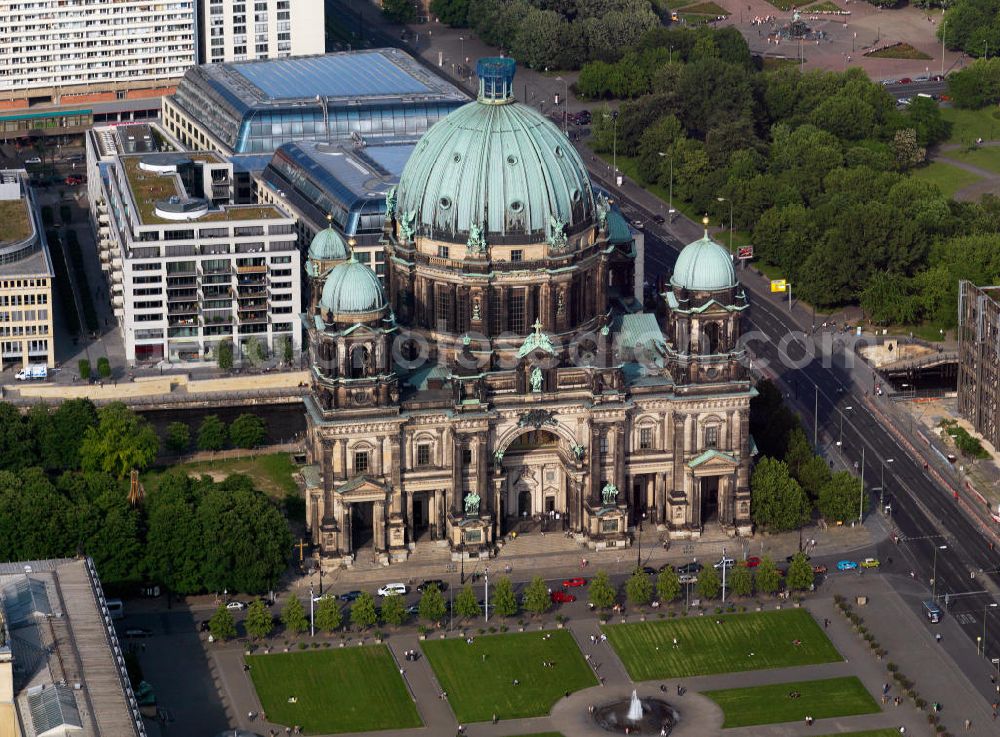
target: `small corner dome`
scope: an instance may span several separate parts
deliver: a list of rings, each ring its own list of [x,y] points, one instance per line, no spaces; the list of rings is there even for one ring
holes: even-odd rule
[[[362,315],[383,312],[389,308],[385,292],[376,274],[368,267],[351,258],[331,270],[325,281],[320,302],[320,308],[323,313],[330,312],[336,320],[340,316]]]
[[[332,226],[319,231],[311,241],[308,251],[308,258],[312,260],[325,261],[341,261],[349,258],[350,252],[346,243],[341,236]]]
[[[725,290],[737,285],[736,273],[731,256],[725,248],[711,239],[706,232],[702,238],[687,245],[678,256],[670,282],[674,287],[686,289],[693,292],[705,292]]]

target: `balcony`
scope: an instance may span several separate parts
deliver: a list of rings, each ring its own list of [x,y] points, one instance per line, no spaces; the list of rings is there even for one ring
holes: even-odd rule
[[[175,317],[168,317],[168,327],[191,327],[196,329],[198,325],[198,321],[197,317],[182,317],[179,316]]]
[[[266,287],[260,286],[252,286],[244,287],[242,286],[238,288],[237,295],[238,300],[254,299],[267,298],[267,291]]]
[[[168,277],[167,282],[167,289],[197,289],[197,281],[196,277],[172,278]]]
[[[197,302],[198,298],[198,289],[170,290],[168,288],[167,297],[168,303],[177,302],[193,301]]]
[[[241,275],[246,274],[259,274],[264,275],[267,271],[267,265],[253,265],[251,266],[237,266],[237,273]]]
[[[170,304],[169,303],[167,311],[169,316],[180,315],[197,315],[199,310],[198,303],[196,302],[184,302],[186,303]]]
[[[268,321],[267,311],[256,311],[248,314],[241,314],[237,317],[240,324],[266,324]]]

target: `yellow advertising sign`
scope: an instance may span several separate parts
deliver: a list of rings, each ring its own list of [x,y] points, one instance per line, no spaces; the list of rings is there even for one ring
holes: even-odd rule
[[[787,281],[783,279],[778,280],[770,280],[770,290],[772,293],[781,292],[787,292]]]

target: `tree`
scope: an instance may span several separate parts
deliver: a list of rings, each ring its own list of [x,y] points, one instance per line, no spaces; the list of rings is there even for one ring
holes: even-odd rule
[[[892,148],[897,168],[901,171],[906,171],[924,162],[926,158],[926,150],[918,145],[916,130],[911,127],[895,131],[892,143]]]
[[[98,374],[102,380],[106,380],[110,378],[112,374],[112,370],[108,357],[100,356],[97,363]]]
[[[147,530],[145,552],[145,567],[152,579],[160,582],[174,592],[181,594],[191,594],[206,590],[203,577],[204,556],[203,534],[197,510],[202,494],[202,484],[179,470],[162,475],[158,485],[147,493],[145,505]]]
[[[801,467],[811,459],[814,455],[812,447],[800,426],[795,426],[788,435],[787,444],[787,450],[784,457],[784,460],[788,467],[790,473],[794,478],[798,478]]]
[[[833,474],[827,482],[820,488],[817,507],[824,518],[830,522],[847,521],[856,518],[863,507],[867,509],[868,503],[867,495],[863,495],[861,480],[846,471],[841,471]]]
[[[474,618],[480,614],[480,608],[475,594],[471,586],[466,585],[455,598],[454,603],[454,609],[456,614],[461,617],[468,619]]]
[[[273,588],[286,569],[293,540],[286,521],[274,500],[253,487],[253,481],[247,476],[235,474],[218,483],[207,483],[197,509],[203,558],[201,568],[203,585],[209,590],[220,590],[226,587],[239,591],[260,592]]]
[[[17,407],[3,401],[0,405],[0,469],[18,469],[33,465],[35,458],[34,440],[29,430],[28,419],[20,413]]]
[[[216,350],[217,363],[221,371],[229,371],[233,368],[234,362],[234,351],[232,342],[229,340],[223,340],[218,343]]]
[[[493,591],[493,599],[494,613],[502,618],[512,617],[516,615],[519,607],[512,583],[509,577],[503,576],[498,579]]]
[[[286,631],[292,635],[297,635],[309,629],[309,622],[306,616],[304,608],[298,597],[293,594],[289,598],[282,610],[281,619]]]
[[[268,637],[272,633],[274,626],[273,618],[261,598],[257,598],[249,605],[244,622],[244,626],[248,635],[255,639],[263,639]]]
[[[165,443],[168,449],[178,454],[186,452],[190,446],[191,439],[190,434],[190,430],[187,424],[183,422],[170,422],[166,429]]]
[[[322,631],[330,633],[334,632],[342,624],[342,614],[341,609],[336,597],[329,595],[320,598],[319,602],[315,605],[314,618],[315,627]]]
[[[159,446],[159,440],[150,423],[129,409],[122,402],[114,402],[98,410],[98,425],[86,429],[80,449],[81,466],[83,470],[105,472],[121,478],[129,474],[132,469],[143,471],[155,459]]]
[[[612,585],[606,572],[599,570],[592,580],[589,587],[589,601],[595,608],[603,610],[609,609],[614,606],[617,596],[616,590]]]
[[[727,576],[727,585],[732,595],[747,597],[751,595],[753,590],[753,574],[751,569],[747,566],[745,562],[741,562],[731,570]]]
[[[406,606],[403,597],[395,594],[384,597],[382,602],[381,613],[381,619],[384,624],[397,627],[403,624],[407,617]]]
[[[399,24],[407,24],[416,21],[416,12],[412,0],[382,0],[382,11],[384,15],[389,21]]]
[[[808,498],[798,483],[790,477],[788,467],[784,462],[771,458],[763,458],[756,467],[751,479],[752,501],[751,513],[755,523],[773,532],[778,532],[796,529],[807,523],[811,516],[811,506]]]
[[[806,590],[812,587],[814,580],[814,572],[804,553],[800,552],[794,555],[786,574],[785,578],[787,587],[792,590]]]
[[[281,356],[281,360],[286,364],[291,364],[294,357],[294,346],[292,340],[289,336],[282,336],[279,341],[277,348],[277,352]]]
[[[206,415],[202,421],[199,427],[197,438],[197,446],[199,450],[206,451],[216,451],[224,448],[227,441],[227,435],[226,426],[217,415]]]
[[[438,623],[444,618],[447,612],[446,603],[442,594],[439,590],[437,586],[432,584],[427,587],[422,593],[418,606],[418,613],[420,618],[431,623]]]
[[[469,0],[432,0],[430,7],[432,13],[440,22],[452,27],[466,27],[468,23]]]
[[[209,631],[214,640],[226,641],[235,637],[237,633],[236,626],[231,612],[226,608],[225,604],[221,604],[213,615],[209,621]]]
[[[80,457],[79,452],[86,430],[97,425],[97,409],[88,398],[64,400],[54,411],[44,410],[45,419],[34,429],[34,436],[42,464],[48,471],[67,470],[76,470],[80,468]],[[42,418],[32,413],[28,419]]]
[[[676,572],[673,567],[668,565],[661,570],[657,579],[657,595],[660,601],[666,603],[670,603],[679,597],[681,589],[681,585]]]
[[[800,467],[798,478],[799,482],[809,497],[814,500],[818,498],[820,489],[829,480],[831,475],[829,467],[826,460],[822,456],[814,455],[810,460]]]
[[[253,413],[245,413],[234,419],[229,428],[229,437],[233,445],[239,448],[252,449],[262,444],[266,436],[265,424],[263,419]]]
[[[754,574],[756,590],[760,593],[767,594],[774,594],[779,590],[781,583],[781,577],[773,560],[766,555],[757,567]]]
[[[525,610],[533,614],[538,615],[544,614],[551,607],[551,601],[547,586],[541,577],[535,576],[524,591],[523,604]]]
[[[640,569],[636,569],[627,581],[625,586],[626,596],[630,604],[634,606],[642,606],[647,604],[651,601],[653,593],[653,585],[648,575]]]
[[[367,592],[363,592],[353,603],[351,609],[351,623],[362,630],[376,625],[378,621],[378,617],[373,597]]]
[[[81,380],[89,382],[91,377],[91,365],[89,359],[78,359],[78,372]]]
[[[704,599],[714,599],[719,597],[721,590],[721,581],[717,570],[714,567],[710,566],[703,569],[698,575],[698,580],[696,585],[699,596]]]

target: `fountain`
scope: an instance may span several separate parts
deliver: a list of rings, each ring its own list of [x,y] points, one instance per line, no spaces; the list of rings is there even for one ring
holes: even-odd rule
[[[630,699],[624,699],[593,709],[595,722],[606,731],[622,734],[639,735],[660,735],[665,731],[668,735],[678,720],[678,715],[668,703],[659,699],[638,697],[637,690],[633,691]]]

